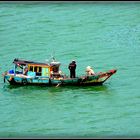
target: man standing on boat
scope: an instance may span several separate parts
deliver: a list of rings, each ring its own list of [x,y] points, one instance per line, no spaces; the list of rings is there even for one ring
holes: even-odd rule
[[[75,78],[76,76],[75,72],[76,74],[75,69],[76,71],[76,61],[75,60],[71,60],[73,61],[69,64],[68,68],[70,71],[70,78]]]

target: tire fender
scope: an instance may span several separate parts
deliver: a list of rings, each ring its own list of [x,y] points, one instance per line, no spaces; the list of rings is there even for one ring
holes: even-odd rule
[[[22,79],[22,83],[23,85],[27,85],[28,81],[27,83],[27,79]]]

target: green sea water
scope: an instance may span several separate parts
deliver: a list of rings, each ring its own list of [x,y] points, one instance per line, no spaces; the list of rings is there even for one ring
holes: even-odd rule
[[[21,2],[0,2],[0,73],[13,68],[12,62],[14,58],[18,58],[42,62],[46,62],[53,54],[57,60],[61,62],[61,69],[65,74],[69,75],[68,66],[72,59],[75,59],[77,63],[76,76],[85,74],[85,68],[89,65],[93,67],[95,72],[105,71],[116,68],[118,72],[105,82],[103,86],[75,87],[44,87],[28,86],[21,87],[11,86],[7,83],[2,82],[4,77],[0,76],[0,138],[24,137],[47,138],[61,138],[66,137],[73,138],[121,138],[135,138],[140,136],[140,48],[140,2],[27,2],[29,3]]]

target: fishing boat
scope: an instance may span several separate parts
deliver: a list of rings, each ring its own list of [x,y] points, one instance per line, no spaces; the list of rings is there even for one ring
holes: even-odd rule
[[[60,70],[60,66],[61,64],[58,60],[57,62],[54,58],[52,61],[45,63],[32,61],[15,58],[13,62],[13,69],[10,69],[10,70],[3,73],[4,78],[4,82],[7,82],[11,84],[12,85],[36,85],[55,86],[63,86],[67,85],[78,86],[89,86],[101,85],[109,78],[114,74],[115,74],[117,70],[116,69],[112,69],[105,72],[100,72],[96,73],[93,75],[86,75],[86,74],[73,78],[71,78],[65,74],[63,74]]]

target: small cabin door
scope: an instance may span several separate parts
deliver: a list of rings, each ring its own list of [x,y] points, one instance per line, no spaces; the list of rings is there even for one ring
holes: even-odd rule
[[[50,73],[49,68],[42,68],[42,76],[46,76],[50,77]]]

